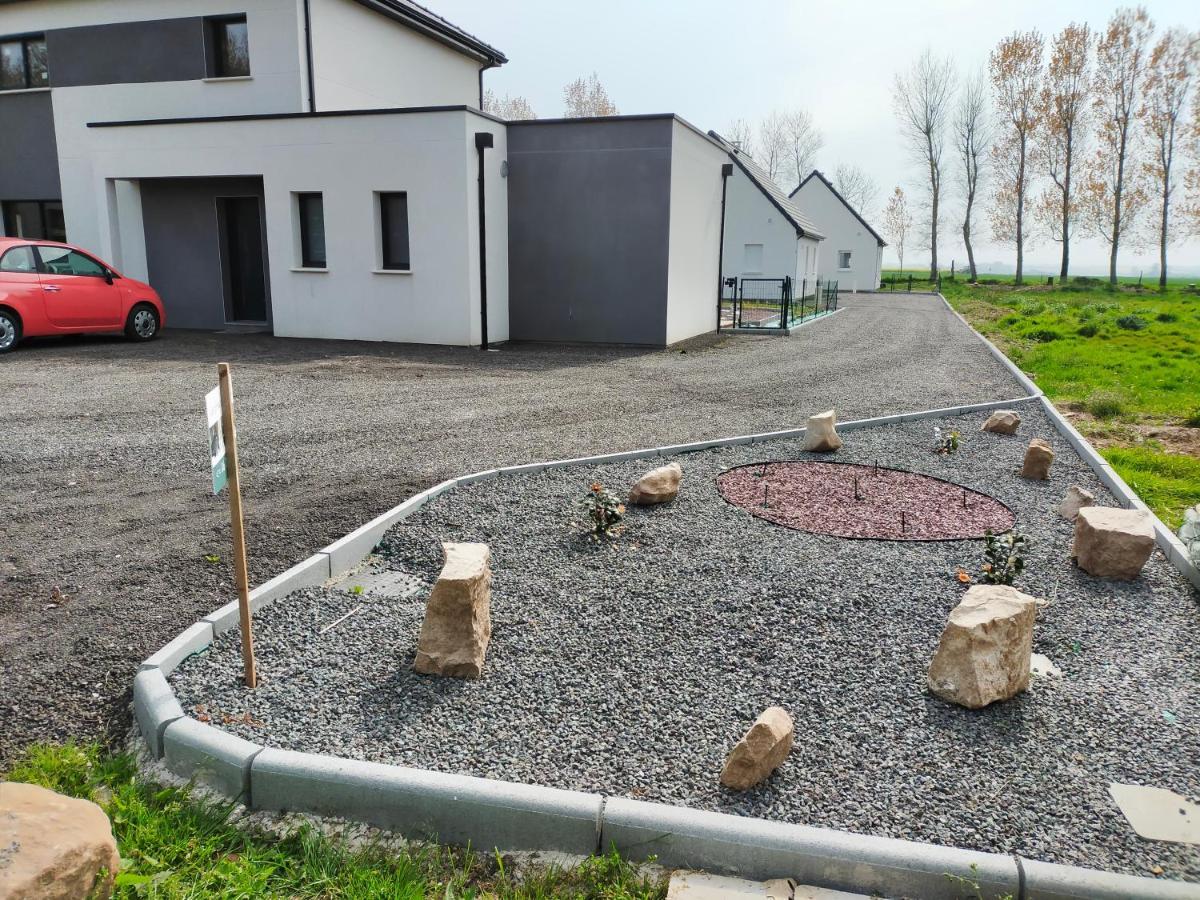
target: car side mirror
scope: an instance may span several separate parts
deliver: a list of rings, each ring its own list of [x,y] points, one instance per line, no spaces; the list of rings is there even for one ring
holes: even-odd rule
[[[108,285],[112,285],[114,282],[114,275],[111,270],[105,269],[104,275],[104,279]]]

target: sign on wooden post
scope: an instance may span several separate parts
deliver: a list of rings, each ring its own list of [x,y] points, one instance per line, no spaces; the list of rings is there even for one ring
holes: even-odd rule
[[[235,421],[233,408],[231,375],[228,363],[218,363],[219,387],[206,396],[206,407],[208,424],[213,490],[218,495],[227,482],[229,491],[235,581],[238,593],[241,640],[246,686],[254,688],[257,682],[252,632],[242,504]]]

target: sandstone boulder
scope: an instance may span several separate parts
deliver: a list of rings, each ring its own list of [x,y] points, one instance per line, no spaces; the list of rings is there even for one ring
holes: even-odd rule
[[[67,797],[36,785],[13,782],[0,782],[0,900],[74,900],[78,898],[109,898],[120,860],[108,817],[100,807],[89,801]]]
[[[809,417],[806,424],[806,429],[802,449],[809,452],[827,452],[836,451],[844,444],[836,431],[836,413],[833,408],[822,413]]]
[[[1019,414],[1012,410],[997,410],[992,413],[981,427],[981,430],[1000,434],[1011,435],[1016,433],[1021,423]]]
[[[1156,546],[1150,515],[1140,510],[1093,506],[1080,509],[1075,520],[1074,545],[1073,553],[1080,568],[1095,576],[1129,580],[1137,577]]]
[[[1074,520],[1081,508],[1095,505],[1095,495],[1091,492],[1078,486],[1071,485],[1057,508],[1058,513],[1065,519]]]
[[[1029,681],[1033,629],[1037,606],[1034,598],[1006,585],[977,585],[970,588],[950,615],[928,673],[928,687],[937,696],[967,708],[977,709],[999,700],[1008,699],[1027,688]]]
[[[488,545],[480,543],[443,543],[445,563],[429,598],[420,634],[414,666],[416,673],[468,678],[480,678],[491,634],[490,613],[490,551]]]
[[[1055,453],[1045,440],[1038,438],[1033,438],[1030,443],[1025,455],[1022,469],[1020,473],[1021,477],[1034,480],[1048,480],[1049,472]]]
[[[682,479],[682,469],[678,463],[673,462],[667,465],[656,468],[642,476],[633,486],[629,495],[629,503],[636,505],[653,505],[671,501],[677,497]]]
[[[792,747],[794,736],[794,724],[789,714],[780,707],[770,707],[763,712],[730,753],[723,768],[720,778],[722,784],[734,790],[745,790],[767,779],[784,760]]]

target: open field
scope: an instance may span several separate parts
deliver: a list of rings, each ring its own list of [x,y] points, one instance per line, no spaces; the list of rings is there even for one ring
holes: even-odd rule
[[[1064,285],[1047,286],[1045,276],[1018,288],[1009,279],[981,275],[978,286],[943,277],[942,292],[950,303],[1022,368],[1098,447],[1118,472],[1173,529],[1179,526],[1185,508],[1200,501],[1200,294],[1188,292],[1185,281],[1174,281],[1163,294],[1128,281],[1112,292],[1100,278],[1077,278]]]

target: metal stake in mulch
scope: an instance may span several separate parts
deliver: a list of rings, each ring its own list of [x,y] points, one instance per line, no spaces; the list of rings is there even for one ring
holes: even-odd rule
[[[769,506],[768,494],[769,484],[764,482],[763,487],[764,488],[763,497],[762,508],[768,508]]]
[[[967,492],[964,487],[962,494],[962,505],[963,509],[968,509]]]

